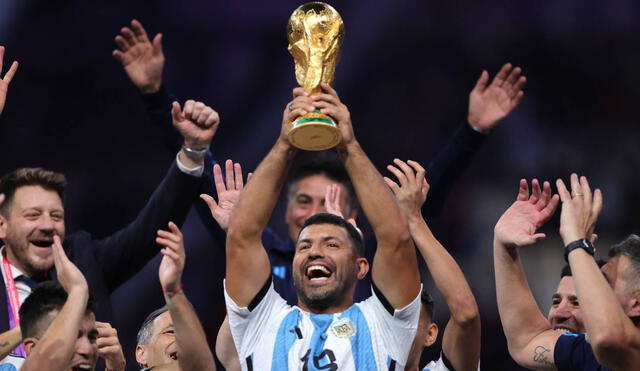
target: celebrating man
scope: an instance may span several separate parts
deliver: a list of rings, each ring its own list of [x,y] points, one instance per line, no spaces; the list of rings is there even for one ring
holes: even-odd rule
[[[170,222],[168,226],[170,231],[162,230],[158,231],[157,243],[166,247],[160,251],[164,255],[159,268],[159,276],[166,302],[166,306],[151,313],[144,322],[138,334],[138,344],[136,348],[136,358],[139,364],[147,370],[158,371],[162,370],[181,371],[197,370],[202,371],[215,371],[215,364],[212,353],[208,346],[204,331],[192,306],[184,293],[181,279],[185,263],[185,252],[182,233],[175,224]]]
[[[354,137],[348,110],[330,86],[322,84],[322,93],[313,96],[299,95],[284,111],[282,129],[277,142],[258,168],[244,190],[231,216],[227,240],[227,266],[225,286],[230,326],[243,370],[267,367],[273,369],[309,369],[313,368],[365,370],[404,366],[410,345],[414,337],[419,314],[419,276],[414,248],[404,219],[392,195]],[[362,257],[362,239],[353,226],[341,218],[330,214],[318,214],[308,219],[299,234],[292,266],[298,297],[298,306],[291,307],[273,290],[270,263],[261,241],[261,236],[273,209],[295,151],[286,138],[286,130],[293,118],[310,111],[310,106],[336,118],[342,137],[339,152],[353,183],[360,202],[377,238],[378,246],[372,270],[374,296],[361,303],[353,305],[353,294],[357,280],[363,278],[369,268],[367,260]]]
[[[502,216],[495,227],[494,250],[494,259],[499,312],[509,347],[510,354],[521,366],[533,369],[584,370],[635,370],[640,361],[640,331],[637,327],[640,322],[640,279],[637,274],[640,263],[640,238],[632,236],[610,250],[610,260],[603,267],[601,272],[593,256],[595,250],[588,238],[591,234],[602,206],[602,196],[599,190],[592,192],[586,178],[571,174],[571,194],[560,179],[556,182],[562,203],[560,234],[565,245],[565,257],[571,267],[578,297],[590,299],[581,301],[581,309],[589,341],[584,334],[562,333],[552,330],[549,323],[540,312],[528,286],[517,248],[530,245],[546,236],[537,231],[552,215],[558,203],[558,195],[552,196],[549,182],[545,182],[542,189],[536,179],[532,183],[533,190],[530,196],[527,181],[521,180],[518,198]]]
[[[0,290],[0,302],[8,304],[0,306],[0,333],[19,325],[19,306],[31,292],[36,282],[54,278],[52,247],[54,237],[59,236],[64,242],[64,247],[69,257],[86,276],[92,295],[101,303],[95,315],[100,321],[113,322],[114,318],[109,295],[119,286],[143,267],[157,252],[155,241],[155,232],[170,220],[181,223],[201,189],[204,157],[219,122],[218,113],[201,103],[189,99],[182,108],[174,101],[172,111],[174,127],[185,137],[183,147],[176,157],[175,163],[136,219],[123,229],[104,239],[95,239],[85,232],[79,232],[65,237],[65,216],[64,212],[65,180],[64,175],[37,168],[24,168],[13,171],[0,179],[0,192],[6,197],[0,208],[0,237],[5,243],[0,250],[2,281],[6,289]],[[24,359],[24,351],[19,348],[13,356]]]

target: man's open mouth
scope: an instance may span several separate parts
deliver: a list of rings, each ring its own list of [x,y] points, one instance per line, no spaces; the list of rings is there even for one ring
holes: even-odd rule
[[[319,283],[323,282],[327,280],[332,276],[333,272],[327,267],[323,265],[318,264],[314,264],[307,267],[306,272],[307,277],[310,282],[315,282]]]
[[[72,370],[74,371],[91,370],[92,368],[92,364],[88,363],[80,363],[82,364],[78,364],[72,367]]]
[[[53,240],[33,240],[29,242],[38,247],[44,248],[48,248],[52,247],[53,243]]]

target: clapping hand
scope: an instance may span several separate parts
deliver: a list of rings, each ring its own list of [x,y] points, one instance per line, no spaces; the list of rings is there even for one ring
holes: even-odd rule
[[[509,247],[521,247],[533,244],[547,236],[543,233],[537,233],[538,229],[551,218],[558,204],[559,200],[558,195],[552,195],[550,184],[549,182],[544,182],[542,190],[537,179],[532,180],[532,190],[530,195],[527,180],[523,179],[520,182],[519,192],[516,200],[505,212],[498,221],[495,227],[495,241]]]
[[[158,230],[156,239],[156,243],[165,247],[160,251],[164,255],[159,268],[159,277],[162,288],[165,293],[174,292],[181,288],[181,278],[184,268],[186,258],[182,233],[175,223],[168,222],[169,231],[162,230]]]

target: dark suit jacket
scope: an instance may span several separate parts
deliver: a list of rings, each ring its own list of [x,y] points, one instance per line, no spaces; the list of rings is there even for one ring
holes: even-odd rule
[[[98,305],[96,320],[114,323],[114,317],[109,295],[120,285],[132,276],[157,254],[160,248],[155,242],[157,229],[166,229],[169,220],[181,225],[194,201],[198,196],[201,190],[203,179],[185,174],[179,170],[174,162],[167,174],[137,217],[128,225],[114,234],[103,239],[94,239],[88,232],[80,231],[67,236],[64,241],[64,248],[69,258],[83,273],[86,277],[91,295]],[[0,333],[9,329],[9,320],[7,310],[6,289],[0,291]],[[56,280],[55,269],[51,269],[48,276]],[[0,280],[4,286],[3,278],[0,274]]]

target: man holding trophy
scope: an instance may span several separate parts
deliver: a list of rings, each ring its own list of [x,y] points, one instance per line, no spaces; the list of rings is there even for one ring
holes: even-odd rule
[[[414,245],[410,238],[407,225],[392,194],[354,136],[349,112],[330,85],[318,78],[320,91],[311,93],[297,89],[295,98],[284,110],[281,134],[244,189],[231,215],[227,240],[225,295],[231,331],[243,371],[269,367],[274,370],[293,369],[363,370],[403,368],[416,330],[420,307],[420,282]],[[269,259],[260,239],[274,207],[286,174],[296,152],[291,138],[296,136],[292,121],[311,113],[318,113],[332,117],[339,134],[338,149],[343,163],[353,183],[359,200],[377,238],[378,246],[372,270],[374,296],[354,305],[353,299],[356,283],[367,274],[370,265],[363,256],[363,240],[354,227],[342,218],[331,214],[317,214],[307,220],[296,241],[293,268],[294,281],[298,294],[298,306],[289,306],[273,289]],[[305,4],[294,13],[310,14],[309,18],[326,22],[333,9],[323,4]],[[314,141],[318,135],[314,133],[308,138]]]

